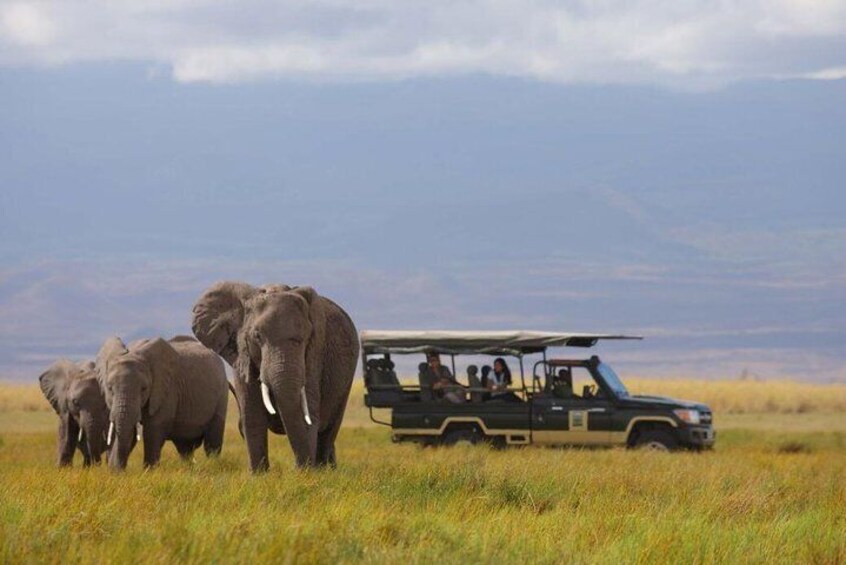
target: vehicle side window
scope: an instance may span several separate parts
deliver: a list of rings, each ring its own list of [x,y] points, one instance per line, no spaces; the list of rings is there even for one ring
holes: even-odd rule
[[[575,399],[591,399],[601,392],[595,380],[587,368],[583,367],[572,367],[573,391]]]

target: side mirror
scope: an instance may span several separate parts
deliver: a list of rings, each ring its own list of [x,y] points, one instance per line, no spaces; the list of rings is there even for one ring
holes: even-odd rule
[[[592,397],[592,386],[590,385],[585,385],[583,386],[582,397],[584,398],[588,398]]]

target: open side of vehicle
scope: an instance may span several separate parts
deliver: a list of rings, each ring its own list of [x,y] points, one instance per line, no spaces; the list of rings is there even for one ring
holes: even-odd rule
[[[488,442],[497,447],[532,444],[556,446],[628,446],[662,450],[711,448],[715,440],[711,410],[705,405],[661,397],[631,395],[614,371],[596,356],[585,359],[547,359],[548,347],[591,347],[601,340],[641,338],[620,335],[551,333],[547,332],[365,331],[362,335],[364,381],[367,389],[365,401],[374,422],[391,427],[393,441],[416,441],[427,445]],[[467,384],[455,382],[448,395],[432,387],[426,363],[418,365],[418,384],[400,383],[391,355],[433,354],[450,356],[454,376],[456,356],[508,357],[516,359],[520,369],[520,380],[506,389],[500,388],[494,392],[490,384],[479,379],[476,364],[467,366]],[[531,381],[526,383],[524,361],[531,356],[540,357],[533,365]],[[373,413],[374,408],[390,408],[390,421],[380,421]]]

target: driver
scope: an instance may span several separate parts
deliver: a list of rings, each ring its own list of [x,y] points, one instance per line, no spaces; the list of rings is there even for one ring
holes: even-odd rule
[[[552,390],[553,396],[563,399],[571,399],[573,396],[573,391],[572,374],[570,368],[561,368],[553,379],[553,385]]]
[[[453,403],[464,403],[466,400],[464,389],[455,379],[447,367],[443,366],[440,361],[440,355],[436,352],[428,352],[427,359],[429,377],[435,398],[442,398]]]

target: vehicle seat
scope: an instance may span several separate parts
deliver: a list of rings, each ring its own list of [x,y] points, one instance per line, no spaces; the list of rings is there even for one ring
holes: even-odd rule
[[[400,383],[394,370],[395,364],[389,359],[372,359],[367,361],[366,384],[369,386],[395,386],[399,387]]]
[[[432,387],[433,383],[431,379],[428,363],[423,362],[418,365],[418,377],[420,388],[420,401],[434,401],[434,396]]]
[[[467,368],[468,384],[471,389],[470,397],[471,402],[482,402],[483,398],[483,391],[477,390],[471,390],[474,389],[479,389],[483,387],[478,375],[478,367],[475,365],[469,365]]]
[[[367,361],[367,369],[365,373],[365,384],[368,390],[368,401],[371,406],[376,407],[390,407],[403,401],[404,397],[400,383],[394,370],[394,363],[389,359],[371,359]]]

